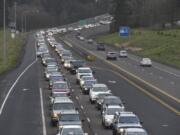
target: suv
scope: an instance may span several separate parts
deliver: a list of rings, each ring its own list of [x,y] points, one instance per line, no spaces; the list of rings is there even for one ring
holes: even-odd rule
[[[106,57],[107,60],[117,60],[117,53],[115,52],[107,52]]]
[[[120,50],[119,57],[127,57],[128,55],[126,50]]]
[[[64,125],[66,126],[62,126],[64,127],[60,129],[59,130],[57,134],[58,135],[88,135],[88,134],[83,132],[82,126],[78,125]]]
[[[89,93],[89,99],[91,103],[94,103],[95,102],[98,95],[98,94],[105,93],[110,93],[111,92],[105,84],[94,84],[90,90]]]
[[[104,98],[103,103],[100,105],[102,105],[101,107],[102,111],[101,109],[102,112],[107,106],[112,105],[118,105],[122,107],[123,108],[125,108],[120,98],[116,96],[107,96],[105,97]]]
[[[77,84],[79,84],[80,78],[81,76],[86,75],[93,76],[93,74],[92,70],[88,67],[81,67],[77,69],[76,74]]]
[[[67,111],[71,111],[75,110],[75,107],[73,101],[67,97],[56,97],[53,102],[51,113],[51,120],[52,124],[56,126],[58,121],[59,115],[63,112]]]
[[[58,123],[58,125],[57,125],[59,128],[60,129],[65,125],[81,125],[82,124],[80,119],[78,111],[74,110],[72,110],[70,111],[62,112],[60,116],[59,114]]]
[[[117,134],[120,135],[148,135],[146,131],[142,128],[127,128],[123,129],[120,133]]]
[[[97,45],[97,50],[99,51],[102,50],[100,51],[105,51],[105,45],[101,43],[100,43],[98,44]]]
[[[123,132],[125,128],[142,128],[142,126],[138,117],[132,112],[119,112],[115,113],[113,122],[112,126],[113,124],[113,135],[117,135],[119,134],[121,135],[122,131]]]
[[[120,107],[122,106],[116,105],[110,105],[108,106],[103,110],[102,115],[102,125],[106,128],[111,127],[113,122],[114,116],[114,115],[116,112],[120,112],[124,111],[124,108]]]
[[[81,67],[84,67],[85,63],[84,61],[80,60],[72,60],[70,63],[70,68],[69,69],[71,74],[76,74],[76,70]]]

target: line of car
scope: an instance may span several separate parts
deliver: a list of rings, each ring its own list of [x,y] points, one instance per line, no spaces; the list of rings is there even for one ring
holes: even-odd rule
[[[118,97],[113,95],[106,84],[101,84],[95,79],[93,70],[85,64],[84,60],[75,60],[72,55],[71,51],[64,49],[62,44],[57,43],[53,37],[48,35],[47,40],[51,46],[57,53],[60,57],[61,62],[64,67],[72,74],[76,74],[76,83],[79,84],[81,89],[84,94],[88,94],[90,103],[95,105],[98,110],[100,110],[102,117],[102,126],[105,128],[112,128],[112,135],[147,135],[147,132],[143,129],[142,124],[139,119],[137,115],[132,112],[126,111],[123,101]],[[62,114],[68,113],[70,112],[64,110],[59,112],[54,110],[53,109],[56,109],[56,103],[59,104],[66,102],[73,104],[71,100],[64,96],[72,94],[66,82],[66,90],[60,90],[58,85],[58,90],[54,88],[58,82],[56,79],[53,79],[54,74],[61,77],[61,81],[65,81],[65,77],[61,74],[57,75],[57,70],[58,68],[53,58],[50,59],[53,60],[49,63],[48,61],[48,54],[44,53],[41,55],[42,59],[47,59],[42,62],[46,66],[46,70],[50,69],[55,68],[54,71],[46,72],[45,70],[45,74],[47,81],[49,78],[49,86],[52,90],[51,103],[52,103],[52,115],[51,116],[53,125],[58,125],[59,129],[59,133],[61,133],[63,128],[65,124],[61,124],[61,119]],[[70,110],[71,114],[73,111],[77,113],[76,108],[72,105]],[[81,125],[80,121],[76,122],[76,124]],[[53,42],[56,42],[54,47]],[[52,66],[54,63],[54,67]]]
[[[57,60],[51,56],[48,47],[46,43],[48,42],[52,47],[58,46],[56,49],[59,55],[60,55],[62,65],[65,61],[72,59],[70,51],[66,50],[59,44],[55,44],[54,45],[55,41],[53,37],[45,38],[44,34],[38,34],[37,39],[37,56],[41,58],[42,65],[45,67],[44,72],[44,76],[45,80],[49,82],[49,87],[50,93],[49,97],[50,101],[50,112],[51,124],[56,127],[58,131],[57,135],[87,135],[87,133],[84,133],[82,126],[82,122],[85,121],[80,119],[80,115],[78,110],[75,105],[75,103],[71,100],[70,96],[72,92],[69,84],[66,78],[63,74],[61,70],[62,67],[58,64]],[[69,57],[69,59],[66,58]],[[73,73],[73,68],[72,71]]]

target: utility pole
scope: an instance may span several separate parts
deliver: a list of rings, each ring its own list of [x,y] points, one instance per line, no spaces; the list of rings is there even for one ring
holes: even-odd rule
[[[15,1],[14,6],[15,10],[14,8],[15,12],[14,18],[15,20],[14,19],[15,25],[15,33],[16,35],[17,23],[17,18],[16,20],[17,16],[17,12],[16,11],[17,7],[17,3]]]
[[[3,10],[4,8],[3,13],[3,63],[6,64],[7,64],[7,52],[6,39],[6,0],[3,0]]]

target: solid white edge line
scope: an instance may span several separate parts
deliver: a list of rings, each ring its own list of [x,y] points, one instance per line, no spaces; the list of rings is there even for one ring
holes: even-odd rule
[[[39,91],[40,89],[40,97],[41,111],[42,121],[43,131],[43,135],[47,135],[47,133],[45,121],[44,109],[43,98],[42,94],[42,90],[40,87]]]
[[[1,106],[0,111],[0,115],[2,115],[3,110],[8,98],[9,98],[9,96],[15,86],[18,82],[19,80],[30,67],[38,60],[34,60],[36,61],[33,61],[30,65],[26,67],[23,71],[18,77],[9,90]]]

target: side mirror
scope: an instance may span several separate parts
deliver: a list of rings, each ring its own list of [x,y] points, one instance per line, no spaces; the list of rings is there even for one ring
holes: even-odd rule
[[[95,74],[95,71],[93,69],[92,73]]]
[[[141,124],[143,124],[142,120],[140,123]]]
[[[78,111],[80,109],[76,108],[74,109]]]

